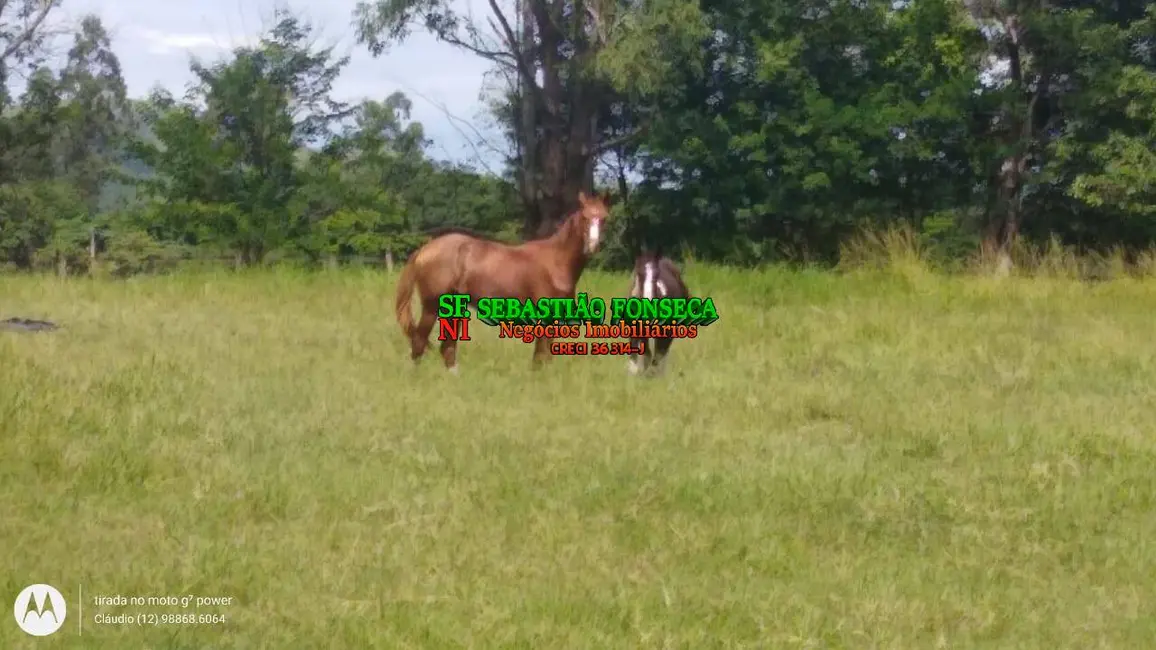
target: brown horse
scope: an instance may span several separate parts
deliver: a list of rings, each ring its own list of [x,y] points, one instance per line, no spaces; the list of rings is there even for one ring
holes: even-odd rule
[[[604,222],[608,218],[609,195],[590,197],[580,191],[578,209],[571,213],[551,237],[513,245],[460,231],[454,231],[436,237],[414,252],[401,272],[395,304],[397,321],[410,342],[412,360],[417,364],[429,344],[429,335],[435,323],[439,296],[446,293],[468,293],[474,306],[480,297],[530,299],[575,297],[577,283],[589,259],[598,249]],[[457,373],[456,341],[441,341],[440,350],[446,369]],[[536,339],[532,367],[539,368],[550,352],[550,339]],[[410,302],[416,286],[421,305],[421,315],[415,327]]]
[[[689,291],[682,278],[680,270],[672,261],[655,250],[641,253],[636,257],[630,297],[647,298],[689,298]],[[637,374],[646,370],[648,366],[661,371],[674,339],[670,338],[656,338],[651,341],[647,339],[632,339],[632,345],[636,350],[640,343],[645,343],[645,350],[643,355],[630,355],[629,370],[631,374]]]

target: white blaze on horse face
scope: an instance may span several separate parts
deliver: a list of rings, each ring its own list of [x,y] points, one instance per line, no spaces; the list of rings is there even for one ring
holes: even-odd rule
[[[597,218],[592,218],[589,223],[589,227],[587,235],[586,247],[586,251],[588,254],[592,254],[597,251],[600,237],[600,233],[601,219]]]
[[[643,298],[650,299],[655,298],[655,271],[653,263],[649,262],[645,265],[644,273],[643,290]]]

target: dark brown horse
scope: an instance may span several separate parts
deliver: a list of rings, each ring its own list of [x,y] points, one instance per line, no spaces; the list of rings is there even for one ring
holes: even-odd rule
[[[589,196],[579,192],[579,209],[571,213],[551,237],[514,245],[459,231],[437,236],[412,254],[400,275],[395,305],[397,321],[410,342],[413,362],[418,362],[428,346],[430,333],[437,319],[438,297],[446,293],[469,293],[473,302],[482,297],[529,299],[575,297],[577,283],[590,257],[598,250],[604,222],[608,217],[609,196]],[[440,349],[446,369],[457,373],[456,341],[441,341]],[[550,339],[536,339],[532,366],[538,369],[550,353]],[[410,302],[416,287],[421,305],[421,316],[415,326]]]
[[[644,298],[660,298],[664,297],[681,298],[689,298],[689,291],[682,278],[680,270],[672,261],[655,250],[642,252],[636,257],[630,296]],[[652,340],[646,339],[630,339],[636,350],[639,344],[645,344],[644,355],[631,355],[629,370],[632,375],[645,371],[649,366],[661,372],[674,338],[656,338]]]

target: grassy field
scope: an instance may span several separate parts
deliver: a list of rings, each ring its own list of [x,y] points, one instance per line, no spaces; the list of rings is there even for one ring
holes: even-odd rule
[[[66,626],[49,638],[26,637],[8,613],[0,627],[0,648],[524,648],[528,649],[739,648],[1151,648],[1156,631],[1156,282],[948,278],[925,274],[744,273],[692,266],[687,275],[693,292],[714,297],[721,321],[674,347],[668,374],[651,380],[627,376],[624,358],[558,358],[541,374],[530,373],[530,347],[478,326],[460,352],[461,376],[446,375],[435,352],[414,370],[391,312],[394,279],[378,272],[209,274],[115,282],[0,276],[0,317],[50,318],[65,324],[58,333],[0,333],[0,591],[7,605],[27,583],[56,585],[69,600]],[[96,606],[94,596],[230,596],[232,604],[200,607]],[[97,614],[223,614],[221,624],[99,625]],[[588,274],[580,287],[607,298],[627,290],[626,276]]]

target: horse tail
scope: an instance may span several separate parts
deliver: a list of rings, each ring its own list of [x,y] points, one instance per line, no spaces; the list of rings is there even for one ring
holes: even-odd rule
[[[411,301],[416,281],[416,263],[418,256],[415,252],[403,267],[398,284],[395,302],[395,313],[397,321],[406,337],[410,337],[414,328],[414,321],[412,312]]]

